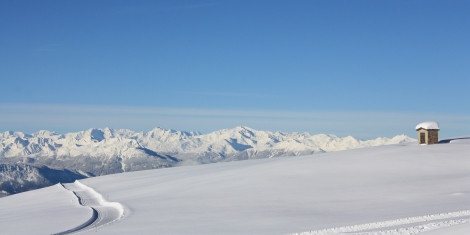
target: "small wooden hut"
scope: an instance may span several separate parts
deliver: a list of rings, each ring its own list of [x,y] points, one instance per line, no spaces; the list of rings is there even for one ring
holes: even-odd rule
[[[438,122],[432,121],[427,121],[429,122],[424,122],[420,123],[416,126],[416,130],[418,135],[418,144],[427,144],[425,145],[433,144],[437,144],[439,140],[438,141],[438,136],[439,126]]]

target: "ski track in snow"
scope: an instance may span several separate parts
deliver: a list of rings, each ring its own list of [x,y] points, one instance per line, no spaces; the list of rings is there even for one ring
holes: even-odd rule
[[[347,233],[354,234],[414,234],[433,230],[470,222],[470,210],[452,212],[404,218],[392,220],[363,224],[339,227],[330,228],[306,232],[296,233],[291,235],[313,235],[336,234],[343,234]]]
[[[74,228],[55,234],[58,235],[73,234],[94,229],[116,221],[122,219],[124,215],[124,208],[120,203],[116,202],[109,202],[104,199],[102,195],[97,192],[93,189],[85,185],[78,181],[73,182],[75,183],[61,184],[64,188],[74,193],[77,198],[81,206],[89,207],[92,211],[92,215],[90,219],[82,224]]]

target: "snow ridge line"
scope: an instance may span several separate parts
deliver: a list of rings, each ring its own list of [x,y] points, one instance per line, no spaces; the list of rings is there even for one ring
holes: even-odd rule
[[[73,234],[94,229],[116,221],[122,219],[124,216],[124,208],[121,203],[115,202],[110,202],[104,199],[103,196],[90,187],[76,180],[74,183],[66,184],[61,184],[64,188],[70,191],[78,198],[79,204],[83,206],[88,207],[92,210],[92,216],[87,221],[77,227],[55,234],[58,235]]]
[[[436,214],[420,216],[403,218],[392,220],[363,224],[331,228],[291,234],[294,235],[314,235],[335,234],[346,233],[369,234],[414,234],[452,226],[470,222],[470,210],[460,211]]]

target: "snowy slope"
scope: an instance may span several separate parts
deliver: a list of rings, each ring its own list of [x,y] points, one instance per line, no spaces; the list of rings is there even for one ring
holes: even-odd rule
[[[358,233],[372,232],[376,234],[396,233],[407,234],[430,231],[434,234],[468,234],[470,229],[470,139],[464,138],[445,144],[422,146],[412,143],[367,148],[292,158],[274,158],[132,172],[85,179],[79,182],[93,189],[107,200],[122,205],[126,216],[104,226],[84,231],[83,234],[268,234],[301,233],[305,234]],[[29,215],[27,208],[14,206],[23,205],[25,198],[34,198],[38,192],[31,191],[0,199],[0,219],[0,227],[10,227],[24,223],[20,219]],[[45,212],[29,221],[34,226],[28,226],[21,234],[36,233],[45,224],[55,227],[57,223],[50,213]],[[76,202],[68,208],[61,208],[61,214],[69,226],[77,206]],[[41,190],[41,193],[67,197],[64,193],[54,194],[58,185]],[[57,207],[56,202],[41,202],[41,207]],[[38,204],[28,201],[25,205],[38,208]],[[64,231],[64,226],[58,226],[54,232]],[[52,232],[49,226],[44,235]]]
[[[66,190],[58,184],[50,187],[31,191],[33,193],[22,193],[11,196],[0,198],[1,208],[0,212],[1,234],[51,234],[66,230],[76,226],[87,220],[91,214],[90,209],[80,206],[77,199],[72,192]]]

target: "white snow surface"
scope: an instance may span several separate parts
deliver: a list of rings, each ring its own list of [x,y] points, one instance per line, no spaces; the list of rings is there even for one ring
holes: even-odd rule
[[[65,189],[58,184],[53,186],[32,191],[29,193],[22,193],[11,196],[1,198],[0,203],[0,234],[51,234],[67,230],[81,224],[89,218],[92,214],[91,209],[80,206],[77,199],[73,193]]]
[[[412,143],[374,147],[291,158],[274,158],[190,166],[124,173],[86,179],[80,182],[100,194],[105,200],[123,204],[126,217],[82,234],[322,234],[349,233],[374,234],[412,234],[424,232],[431,234],[470,234],[470,138],[460,138],[455,143],[428,145],[419,145]],[[87,211],[66,191],[55,186],[0,198],[0,226],[3,234],[49,234],[66,230],[86,221]]]
[[[439,126],[438,122],[434,121],[426,121],[428,122],[423,122],[418,124],[415,129],[417,130],[421,128],[429,130],[438,130],[440,129]]]

